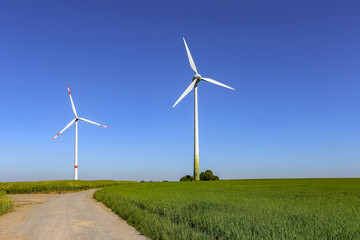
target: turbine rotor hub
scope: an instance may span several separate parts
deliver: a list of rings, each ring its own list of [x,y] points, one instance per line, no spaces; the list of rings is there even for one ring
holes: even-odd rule
[[[202,80],[201,79],[201,75],[199,74],[195,74],[193,78],[197,80],[198,81]]]

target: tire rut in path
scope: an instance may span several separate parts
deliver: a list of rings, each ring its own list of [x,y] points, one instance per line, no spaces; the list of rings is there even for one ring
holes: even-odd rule
[[[147,239],[101,203],[97,202],[92,196],[96,190],[90,190],[72,193],[60,194],[27,194],[13,195],[12,197],[17,205],[21,206],[15,210],[0,217],[0,240],[10,240],[14,239],[19,240],[50,240],[76,239],[116,240],[125,239],[143,240]]]

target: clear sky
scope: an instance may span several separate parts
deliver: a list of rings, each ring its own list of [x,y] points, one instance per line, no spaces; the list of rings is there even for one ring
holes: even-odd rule
[[[0,1],[0,80],[2,88],[0,96],[0,181],[73,179],[74,125],[52,142],[53,137],[74,118],[66,88],[69,84],[79,116],[112,127],[107,129],[83,122],[79,122],[79,179],[177,180],[182,176],[193,173],[193,93],[189,95],[173,108],[174,103],[191,82],[193,74],[188,61],[182,37],[186,38],[199,73],[234,87],[234,91],[204,82],[199,83],[200,170],[212,169],[221,179],[242,178],[360,177],[360,3],[356,1],[284,1],[27,1]]]

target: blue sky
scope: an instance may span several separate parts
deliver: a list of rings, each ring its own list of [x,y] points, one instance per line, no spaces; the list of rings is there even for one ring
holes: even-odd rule
[[[193,94],[189,94],[172,110],[172,106],[191,81],[193,73],[189,65],[182,37],[186,38],[198,70],[205,77],[209,77],[234,87],[233,91],[204,82],[199,83],[200,171],[211,169],[221,178],[356,177],[360,177],[360,27],[360,4],[355,1],[127,1],[2,1],[0,9],[0,78],[2,89],[0,96],[1,119],[0,124],[0,181],[73,179],[74,127],[70,128],[55,140],[50,140],[74,118],[65,84],[69,84],[79,116],[112,127],[107,129],[82,122],[79,123],[79,179],[178,180],[181,176],[193,173]]]

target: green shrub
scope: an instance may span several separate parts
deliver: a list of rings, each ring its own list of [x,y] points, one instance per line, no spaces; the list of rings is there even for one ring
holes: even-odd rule
[[[219,180],[219,177],[212,174],[214,173],[210,170],[206,170],[205,172],[201,172],[200,176],[200,180],[204,181],[208,181]]]
[[[190,175],[185,175],[187,176],[183,176],[180,180],[181,181],[195,181],[195,178],[194,177]]]

